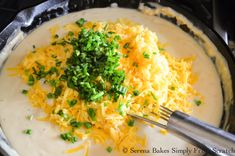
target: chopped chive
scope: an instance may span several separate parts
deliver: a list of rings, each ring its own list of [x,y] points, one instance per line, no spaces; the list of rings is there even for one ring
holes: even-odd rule
[[[195,99],[194,98],[194,103],[198,106],[200,106],[202,104],[201,100]]]
[[[74,33],[71,31],[69,31],[68,34],[70,37],[74,36]]]
[[[57,58],[57,56],[53,54],[50,56],[53,58]]]
[[[31,135],[32,133],[32,129],[27,129],[23,131],[24,134]]]
[[[128,58],[128,54],[124,54],[123,57],[124,58]]]
[[[107,152],[111,153],[112,151],[112,147],[110,146],[109,145],[106,149]]]
[[[129,120],[128,122],[128,126],[133,127],[134,126],[134,122],[136,121],[132,120]]]
[[[65,141],[67,141],[73,143],[77,142],[77,137],[76,137],[72,134],[70,133],[72,132],[68,132],[66,133],[60,134],[60,138],[64,140]]]
[[[120,115],[124,116],[126,114],[125,111],[126,107],[125,104],[120,103],[118,107],[118,111]]]
[[[138,67],[138,63],[137,62],[133,62],[132,66],[137,67]]]
[[[94,121],[96,120],[96,113],[95,109],[91,108],[90,107],[87,111],[88,114],[90,118]]]
[[[70,123],[71,126],[75,128],[79,128],[84,124],[81,122],[79,122],[75,120],[71,120]]]
[[[104,94],[103,90],[102,92],[99,93],[92,96],[91,97],[92,102],[93,101],[103,96]]]
[[[30,76],[29,74],[28,81],[28,85],[32,86],[33,85],[34,85],[35,80],[32,74]]]
[[[59,36],[60,35],[56,34],[55,33],[54,38],[59,38]]]
[[[128,41],[127,44],[126,42],[124,46],[122,46],[126,49],[129,48],[129,44],[130,44]]]
[[[133,93],[134,96],[138,96],[139,95],[139,91],[138,90],[134,90]]]
[[[75,22],[79,27],[82,27],[85,23],[87,21],[83,18],[81,18]]]
[[[59,86],[57,87],[56,88],[54,94],[55,99],[56,98],[61,95],[63,86]]]
[[[57,114],[66,120],[69,118],[68,114],[66,114],[63,110],[59,110]]]
[[[88,129],[92,128],[92,124],[89,122],[84,122],[84,126]]]
[[[72,107],[77,104],[77,100],[75,99],[71,100],[67,100],[68,105],[71,107]]]
[[[52,93],[48,93],[47,96],[48,99],[50,99],[54,98],[54,94]]]
[[[28,90],[23,89],[22,92],[22,94],[26,94],[24,95],[28,94]]]
[[[161,52],[166,50],[163,48],[159,48],[160,53]]]
[[[143,52],[143,54],[144,58],[149,59],[150,57],[150,56],[147,52]]]
[[[61,64],[63,62],[57,59],[55,60],[56,62],[56,67],[59,67]]]

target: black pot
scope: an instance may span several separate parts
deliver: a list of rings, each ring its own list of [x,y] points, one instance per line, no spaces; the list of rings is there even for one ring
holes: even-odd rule
[[[144,3],[145,7],[153,8],[157,7],[152,3],[159,3],[160,5],[169,7],[184,15],[186,17],[198,28],[203,31],[214,44],[226,60],[230,71],[232,82],[233,98],[235,91],[235,58],[232,54],[229,48],[223,40],[215,31],[211,29],[198,19],[184,9],[178,7],[174,4],[167,0],[161,0],[160,2],[143,0],[142,1],[138,0],[72,0],[68,1],[60,0],[51,0],[32,8],[26,9],[18,13],[16,17],[0,34],[0,47],[1,55],[6,52],[6,49],[14,47],[14,43],[12,46],[9,44],[16,35],[20,32],[28,33],[35,28],[43,23],[52,19],[68,13],[86,9],[90,8],[107,7],[113,3],[117,3],[119,7],[123,7],[127,8],[138,9],[140,3]],[[229,109],[224,109],[224,113],[222,118],[220,127],[229,131],[235,134],[235,107],[232,100],[228,103]],[[3,135],[0,128],[0,154],[1,152],[5,155],[14,155],[14,151],[3,137]],[[193,37],[198,37],[185,25],[178,25],[181,29]],[[175,24],[176,24],[176,19],[174,18],[161,15],[161,17]],[[226,96],[226,92],[224,90],[224,96]],[[221,84],[223,90],[223,81]],[[0,67],[3,62],[0,62]]]

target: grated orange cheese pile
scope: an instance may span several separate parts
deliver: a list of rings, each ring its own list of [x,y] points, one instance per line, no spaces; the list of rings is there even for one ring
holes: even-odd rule
[[[122,115],[117,111],[121,102],[124,111],[134,113],[155,120],[159,118],[152,113],[158,114],[159,106],[163,105],[172,110],[179,110],[190,114],[192,106],[190,99],[200,96],[192,87],[195,78],[192,74],[192,64],[193,58],[189,58],[177,59],[171,56],[165,51],[160,43],[156,34],[143,26],[135,24],[129,21],[123,20],[119,20],[116,22],[85,22],[84,28],[102,31],[105,26],[107,31],[112,31],[121,36],[119,50],[122,55],[119,68],[125,71],[126,75],[124,84],[129,87],[125,96],[120,96],[117,102],[113,102],[106,97],[100,102],[91,102],[88,106],[96,109],[96,121],[91,120],[87,112],[87,103],[80,99],[77,91],[67,87],[67,83],[63,83],[64,88],[60,96],[56,99],[48,100],[47,94],[54,91],[52,87],[46,84],[41,80],[36,82],[28,91],[28,97],[33,107],[41,108],[47,115],[44,120],[55,124],[60,127],[62,132],[73,131],[73,134],[79,138],[85,140],[90,138],[96,143],[106,144],[107,140],[111,140],[115,149],[121,150],[125,147],[141,147],[146,146],[147,142],[146,137],[137,134],[138,130],[138,126],[128,126],[128,122],[131,118],[126,115]],[[66,67],[66,61],[71,55],[73,51],[73,47],[67,44],[65,45],[55,44],[37,48],[33,51],[27,54],[21,63],[17,67],[17,72],[27,84],[29,74],[33,73],[32,67],[37,68],[37,62],[44,66],[46,71],[56,66],[55,55],[57,60],[61,61],[61,65],[58,69],[58,73],[46,77],[46,81],[57,79],[64,74],[63,68]],[[73,129],[68,122],[73,118],[81,122],[89,122],[93,124],[91,129],[82,128]],[[67,32],[72,31],[76,37],[82,29],[75,24],[69,24],[64,27]],[[66,102],[70,99],[77,99],[77,104],[71,108]],[[68,35],[57,38],[53,37],[57,33],[53,30],[52,42],[61,40],[62,38],[67,39]],[[74,152],[88,146],[84,145],[83,146],[66,151],[68,153]],[[70,118],[63,118],[56,113],[60,110]],[[139,92],[138,96],[134,96],[133,93],[136,89]],[[123,47],[128,43],[128,48]],[[147,59],[145,56],[147,53]]]

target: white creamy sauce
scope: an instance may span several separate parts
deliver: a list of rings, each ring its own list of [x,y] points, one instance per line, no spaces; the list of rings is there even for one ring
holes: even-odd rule
[[[135,10],[115,8],[106,8],[104,9],[91,9],[66,15],[48,22],[39,27],[23,40],[19,45],[12,53],[8,59],[1,73],[0,78],[0,121],[2,128],[10,143],[19,154],[23,156],[65,156],[64,151],[77,146],[82,142],[80,141],[74,144],[67,143],[59,138],[60,131],[57,127],[49,123],[35,120],[30,121],[26,119],[26,115],[33,115],[37,117],[42,115],[40,110],[34,108],[33,109],[26,96],[21,93],[21,89],[27,89],[27,85],[25,85],[19,77],[10,77],[7,68],[14,67],[21,62],[25,55],[32,49],[32,45],[36,45],[37,47],[49,44],[50,38],[49,28],[58,25],[62,27],[66,24],[71,23],[82,17],[88,20],[95,21],[100,21],[115,20],[119,18],[126,18],[143,25],[147,27],[158,35],[160,42],[167,44],[166,49],[170,54],[178,58],[193,56],[197,56],[193,64],[193,71],[197,74],[199,78],[195,85],[195,89],[199,91],[205,98],[205,102],[200,106],[195,106],[194,111],[192,115],[212,125],[217,126],[219,125],[221,119],[223,107],[222,98],[222,94],[219,77],[213,64],[208,56],[203,51],[196,41],[176,26],[158,17],[150,16],[146,15]],[[145,125],[140,125],[140,132],[148,136],[148,145],[145,149],[151,151],[154,147],[158,149],[169,150],[169,155],[182,155],[182,153],[172,153],[175,151],[172,148],[183,150],[193,147],[180,139],[170,134],[166,135],[159,134],[159,128],[155,127],[155,128]],[[91,147],[89,150],[89,155],[110,155],[103,146],[95,144],[91,142]],[[34,132],[30,136],[22,133],[22,131],[29,128]],[[67,154],[70,156],[77,156],[84,153],[83,149],[82,151],[72,154]],[[119,155],[121,154],[113,150],[112,155]],[[201,155],[197,153],[190,153],[190,155]],[[148,155],[156,155],[156,153],[145,154]],[[162,155],[166,155],[166,153],[162,153]]]

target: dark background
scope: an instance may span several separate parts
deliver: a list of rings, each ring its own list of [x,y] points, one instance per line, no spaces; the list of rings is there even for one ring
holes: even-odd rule
[[[217,2],[218,10],[218,16],[217,18],[219,19],[222,26],[227,32],[228,30],[229,38],[234,41],[235,39],[235,0],[168,0],[189,11],[200,19],[205,23],[212,28],[213,28],[213,3]],[[18,12],[23,9],[26,8],[36,5],[45,1],[47,0],[0,0],[0,31],[11,21],[12,21]],[[114,0],[110,0],[114,2],[116,1]],[[75,1],[77,0],[72,0]],[[125,1],[127,0],[122,0]]]

